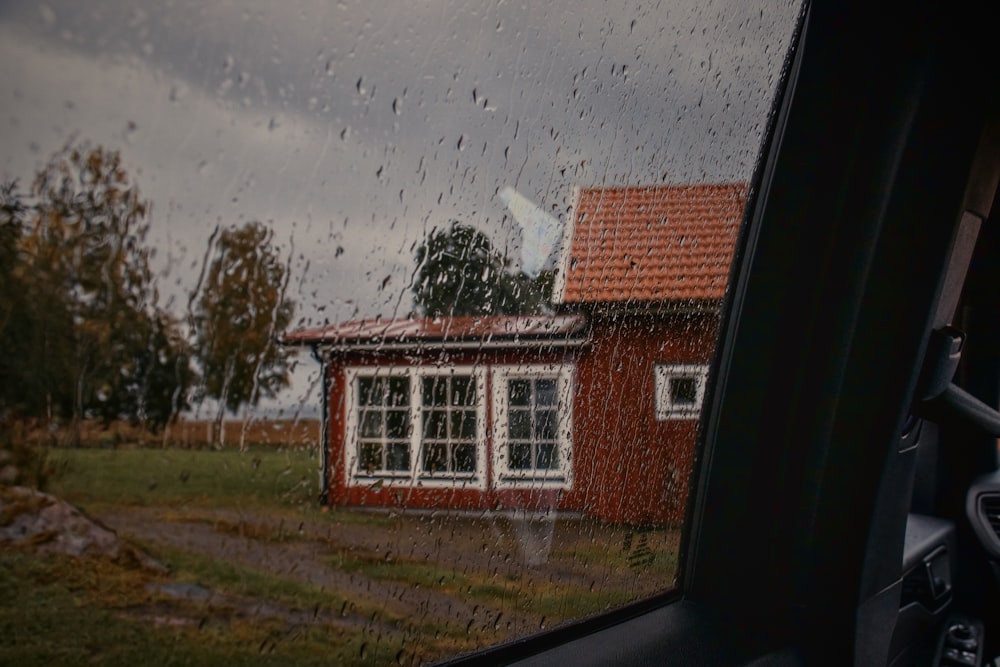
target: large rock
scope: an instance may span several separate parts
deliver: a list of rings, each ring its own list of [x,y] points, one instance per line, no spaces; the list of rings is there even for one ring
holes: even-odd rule
[[[90,518],[74,506],[54,496],[27,487],[3,486],[0,490],[0,543],[32,548],[39,553],[59,553],[73,556],[92,555],[102,555],[117,560],[123,558],[138,561],[141,565],[155,569],[163,569],[161,565],[150,557],[122,544],[115,532]]]

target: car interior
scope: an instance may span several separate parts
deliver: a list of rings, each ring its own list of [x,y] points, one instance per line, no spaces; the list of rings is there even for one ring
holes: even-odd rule
[[[602,615],[454,660],[448,663],[762,665],[1000,665],[1000,476],[997,453],[1000,434],[1000,329],[1000,232],[996,197],[1000,166],[997,70],[986,3],[910,3],[896,7],[816,1],[806,5],[752,187],[723,316],[718,355],[711,370],[677,590]]]

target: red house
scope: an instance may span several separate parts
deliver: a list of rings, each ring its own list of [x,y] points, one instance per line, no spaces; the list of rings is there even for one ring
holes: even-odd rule
[[[484,510],[560,510],[619,522],[669,524],[683,520],[701,402],[746,191],[743,184],[578,189],[575,194],[556,277],[553,315],[356,321],[288,334],[285,344],[312,346],[324,366],[324,491],[331,504]]]

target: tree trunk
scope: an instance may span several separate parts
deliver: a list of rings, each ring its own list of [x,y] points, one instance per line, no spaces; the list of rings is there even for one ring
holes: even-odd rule
[[[212,425],[211,443],[211,447],[220,449],[225,446],[223,423],[225,411],[225,402],[221,400],[219,401],[215,419]]]
[[[86,364],[79,373],[76,384],[73,403],[72,430],[72,445],[75,449],[81,447],[82,441],[82,429],[83,393],[84,379],[86,372]]]
[[[248,411],[247,406],[244,406],[242,418],[242,423],[240,437],[240,452],[245,454],[246,448],[246,436],[248,428]]]

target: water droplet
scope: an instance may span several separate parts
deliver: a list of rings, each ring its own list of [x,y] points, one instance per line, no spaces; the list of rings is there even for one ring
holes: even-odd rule
[[[55,23],[56,19],[56,14],[51,8],[46,5],[41,5],[39,8],[39,12],[43,21],[47,27],[51,27]]]
[[[128,121],[124,135],[124,138],[127,143],[131,144],[134,140],[137,134],[138,128],[136,122],[132,121]]]
[[[169,99],[172,103],[176,103],[182,100],[187,95],[187,87],[182,83],[178,82],[171,86],[169,93]]]

